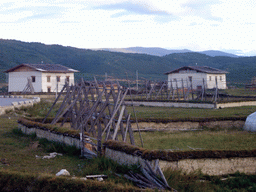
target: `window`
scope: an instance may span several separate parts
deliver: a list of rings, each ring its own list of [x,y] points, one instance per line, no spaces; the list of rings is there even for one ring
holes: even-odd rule
[[[32,83],[33,82],[35,82],[36,81],[35,76],[31,76]]]
[[[192,82],[192,76],[190,76],[188,77],[190,82]]]
[[[60,76],[55,77],[57,78],[57,82],[60,82]]]
[[[70,80],[70,76],[66,76],[66,81],[68,84]]]
[[[47,92],[50,93],[51,91],[51,87],[47,87]]]
[[[222,81],[222,76],[220,76],[220,81]]]
[[[209,81],[213,80],[212,79],[210,75],[209,77]]]
[[[50,79],[51,76],[47,76],[47,82],[50,82],[51,81],[51,77]]]

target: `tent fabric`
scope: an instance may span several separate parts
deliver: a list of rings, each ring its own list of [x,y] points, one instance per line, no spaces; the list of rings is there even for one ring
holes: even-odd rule
[[[244,130],[249,131],[256,132],[256,112],[255,112],[251,114],[246,118],[245,124],[243,128]]]

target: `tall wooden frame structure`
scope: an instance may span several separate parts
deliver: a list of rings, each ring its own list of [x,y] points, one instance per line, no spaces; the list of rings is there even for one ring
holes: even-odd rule
[[[58,95],[43,121],[43,124],[49,115],[56,103],[60,100],[60,95],[64,96],[62,103],[51,123],[52,124],[56,124],[62,118],[61,126],[69,122],[71,129],[79,130],[81,137],[81,156],[90,156],[90,152],[84,148],[85,143],[87,142],[85,132],[90,133],[90,139],[97,140],[97,150],[99,154],[101,152],[102,142],[108,140],[118,140],[132,143],[130,144],[135,145],[133,134],[130,121],[131,115],[127,111],[124,102],[125,97],[128,93],[128,89],[123,90],[117,81],[115,85],[111,82],[107,86],[105,82],[101,82],[101,87],[96,79],[92,82],[86,82],[82,80],[75,85],[68,86],[66,83]]]

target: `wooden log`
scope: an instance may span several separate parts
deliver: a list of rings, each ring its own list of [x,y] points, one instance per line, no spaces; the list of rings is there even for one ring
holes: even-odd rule
[[[50,123],[52,124],[56,124],[54,123],[58,122],[59,119],[70,109],[75,105],[78,98],[77,96],[74,101],[60,114],[62,115],[57,116],[56,114],[56,116],[52,122]],[[81,90],[80,88],[79,93]]]
[[[129,114],[127,119],[126,128],[125,135],[123,141],[126,142],[127,133],[130,125],[129,126],[130,122],[130,118],[131,114]]]
[[[171,189],[173,189],[169,186],[168,182],[167,182],[165,177],[160,167],[158,166],[156,166],[158,172],[166,187],[167,188],[170,190]]]
[[[122,175],[127,179],[130,180],[136,184],[134,185],[140,186],[142,188],[155,188],[157,187],[151,184],[152,183],[147,183],[140,180],[135,179],[131,177],[126,174]]]
[[[60,107],[55,116],[55,117],[51,123],[51,124],[55,124],[57,122],[56,119],[60,117],[59,116],[69,101],[71,101],[73,94],[75,94],[75,88],[76,90],[75,86],[72,86],[72,93],[68,92],[66,95],[66,96],[63,101]]]
[[[106,175],[87,175],[86,177],[87,179],[100,178],[108,178],[108,176]]]
[[[135,139],[134,141],[133,131],[131,127],[131,123],[130,125],[129,123],[128,128],[130,140],[130,143],[133,145],[135,145]],[[143,146],[143,142],[142,140],[142,144]]]
[[[155,99],[157,99],[162,90],[165,85],[164,83],[163,83],[160,89],[157,94],[156,93]]]
[[[123,105],[119,116],[118,121],[115,128],[113,136],[113,138],[111,139],[115,140],[116,138],[117,133],[118,129],[119,126],[122,119],[125,107],[125,105]]]
[[[122,98],[114,111],[110,119],[108,124],[104,130],[103,133],[104,134],[109,127],[112,122],[114,118],[116,113],[117,113],[117,111],[123,102],[128,90],[126,90]],[[107,136],[108,138],[108,134],[109,134],[108,132]]]
[[[150,91],[147,96],[146,100],[148,100],[150,98],[151,99],[152,92],[154,91],[156,83],[154,81],[154,85],[151,87]]]
[[[87,123],[90,119],[95,110],[99,104],[100,98],[99,96],[97,100],[95,103],[94,103],[90,110],[85,119],[84,119],[82,124],[87,124]],[[103,93],[102,91],[100,95],[104,94]],[[81,125],[81,123],[79,127],[80,129]]]
[[[142,168],[141,170],[143,174],[144,176],[145,174],[145,176],[152,184],[157,186],[158,189],[164,189],[164,187],[160,184],[152,177],[151,177],[145,168]]]
[[[67,84],[65,84],[62,89],[61,91],[55,100],[50,109],[43,120],[42,123],[44,123],[47,118],[55,105],[64,91],[67,87]],[[67,91],[69,89],[68,87]]]

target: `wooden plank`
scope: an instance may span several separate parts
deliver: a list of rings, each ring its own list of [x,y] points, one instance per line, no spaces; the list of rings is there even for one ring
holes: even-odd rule
[[[97,142],[97,148],[98,156],[101,156],[102,154],[102,130],[101,123],[98,119],[97,122],[97,129],[98,133],[97,140],[98,144]]]
[[[87,124],[87,123],[90,119],[95,110],[99,104],[99,103],[101,99],[101,97],[98,97],[98,98],[94,103],[92,107],[90,108],[89,112],[86,117],[83,121],[83,124]],[[103,92],[101,92],[100,94],[102,97]],[[81,126],[80,124],[79,129]]]
[[[113,136],[113,138],[111,139],[115,140],[116,138],[117,133],[118,129],[119,126],[122,119],[125,107],[125,105],[123,105],[119,116],[118,121],[115,128]]]
[[[148,94],[146,99],[148,100],[150,98],[151,99],[152,92],[154,91],[156,84],[156,82],[154,82],[154,84],[151,88],[149,94]]]
[[[184,101],[185,99],[185,93],[184,86],[183,77],[182,79],[182,85],[183,97]]]
[[[131,114],[129,114],[127,119],[126,128],[125,135],[123,139],[124,142],[126,142],[127,133],[130,125],[130,118]]]
[[[130,141],[132,145],[135,145],[135,139],[134,141],[133,131],[131,127],[131,124],[129,124],[128,129],[129,133]],[[142,145],[143,147],[143,142],[141,139]]]
[[[55,124],[52,122],[55,122],[58,117],[63,109],[64,109],[67,103],[71,100],[72,94],[74,94],[74,90],[75,88],[73,85],[67,93],[60,107],[55,116],[55,117],[51,123],[51,124]],[[73,90],[71,94],[70,91],[72,90]]]
[[[53,104],[45,117],[42,122],[43,124],[47,118],[55,105],[59,99],[61,95],[67,87],[67,84],[65,84],[62,89],[58,96],[55,100]],[[67,91],[69,89],[68,87]]]
[[[75,105],[78,98],[77,96],[76,99],[62,112],[61,115],[60,115],[53,120],[51,124],[56,124],[54,123],[58,122],[59,119],[69,110]]]
[[[127,88],[123,96],[118,105],[114,111],[110,119],[108,124],[104,130],[103,133],[104,134],[109,127],[113,120],[115,116],[115,115],[117,112],[119,108],[123,102],[126,95],[128,91],[128,90]],[[108,134],[109,134],[108,132],[107,136],[108,138]]]
[[[157,98],[161,92],[164,86],[164,83],[163,83],[160,89],[155,97],[156,100]]]

